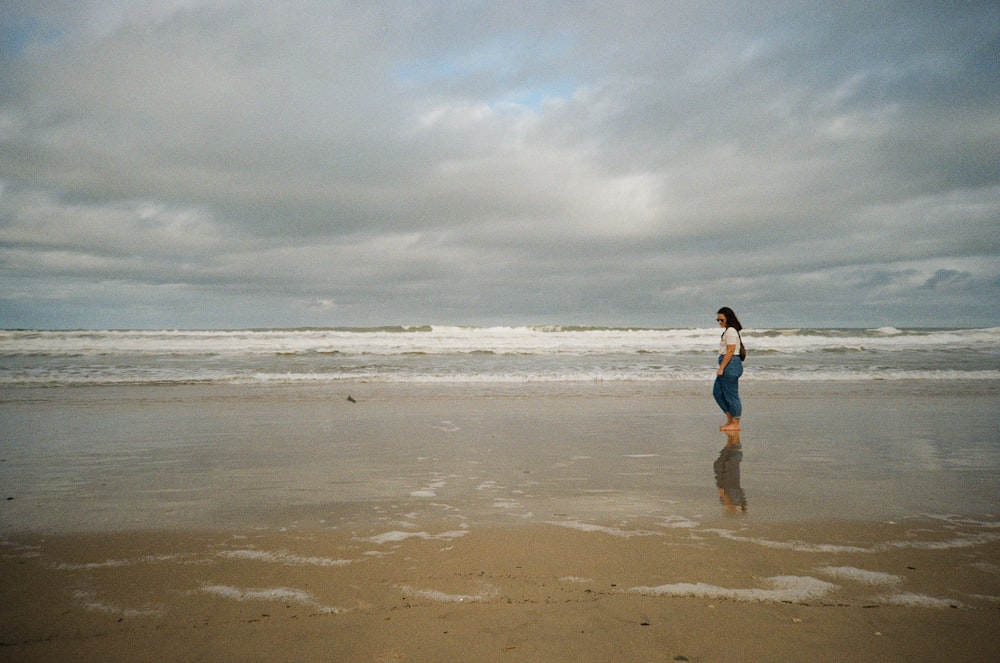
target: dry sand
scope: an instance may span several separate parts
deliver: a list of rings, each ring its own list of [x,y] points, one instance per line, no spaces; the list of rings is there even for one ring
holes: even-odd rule
[[[665,527],[662,522],[633,523],[627,528],[559,522],[466,530],[396,530],[389,528],[344,533],[316,528],[279,531],[135,532],[7,536],[0,559],[0,657],[9,661],[1000,661],[1000,532],[981,523],[948,520],[877,523],[754,524],[736,518],[725,528]]]

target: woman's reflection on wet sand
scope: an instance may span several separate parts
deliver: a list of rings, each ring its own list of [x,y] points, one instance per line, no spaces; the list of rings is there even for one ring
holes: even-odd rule
[[[739,514],[747,511],[747,502],[745,494],[740,484],[740,465],[743,455],[739,431],[726,432],[727,442],[714,463],[714,471],[720,499],[726,513],[733,514]]]

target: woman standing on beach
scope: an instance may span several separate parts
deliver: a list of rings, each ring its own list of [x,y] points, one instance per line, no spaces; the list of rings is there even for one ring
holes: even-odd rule
[[[714,398],[727,417],[727,423],[720,427],[720,431],[739,431],[742,406],[739,394],[738,381],[743,372],[742,360],[740,356],[742,345],[740,333],[742,326],[733,310],[727,306],[717,311],[717,321],[724,329],[720,345],[719,364],[713,389]]]

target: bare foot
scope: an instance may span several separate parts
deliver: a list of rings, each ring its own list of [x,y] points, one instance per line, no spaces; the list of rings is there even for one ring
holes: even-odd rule
[[[720,431],[731,432],[740,431],[739,421],[735,421],[720,427]]]

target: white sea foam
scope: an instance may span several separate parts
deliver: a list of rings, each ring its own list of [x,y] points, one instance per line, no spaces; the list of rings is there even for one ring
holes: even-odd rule
[[[593,579],[580,577],[576,576],[565,576],[558,579],[562,582],[580,584],[588,584],[593,582]]]
[[[379,545],[389,543],[397,543],[413,538],[427,540],[448,540],[462,537],[469,533],[468,530],[456,530],[452,531],[448,531],[433,535],[423,531],[417,532],[389,531],[382,534],[361,539]]]
[[[575,521],[546,521],[546,524],[554,525],[586,532],[596,532],[624,538],[629,538],[637,536],[659,536],[661,533],[639,530],[624,530],[617,528]]]
[[[688,519],[682,516],[668,516],[659,525],[666,528],[696,528],[700,525],[698,522]]]
[[[406,594],[413,597],[437,602],[448,603],[460,603],[483,602],[487,601],[499,596],[499,590],[490,585],[486,585],[482,591],[477,594],[472,595],[462,594],[450,594],[436,590],[418,589],[405,585],[397,585],[398,588]]]
[[[737,535],[728,530],[716,529],[705,529],[704,532],[716,534],[722,538],[737,541],[750,543],[773,549],[788,550],[799,552],[822,553],[867,553],[874,552],[874,549],[855,546],[848,546],[837,544],[811,543],[793,540],[789,541],[778,541]]]
[[[134,561],[123,559],[110,559],[99,562],[73,563],[62,562],[52,565],[52,569],[69,571],[86,570],[93,570],[109,568],[117,568],[131,565]]]
[[[969,565],[971,567],[989,574],[1000,575],[1000,565],[998,565],[988,561],[977,561]]]
[[[445,486],[447,482],[444,480],[440,480],[429,483],[421,489],[412,491],[408,494],[412,497],[417,497],[432,498],[437,496],[437,490]]]
[[[1000,521],[985,521],[956,515],[950,514],[920,514],[924,517],[936,520],[940,520],[954,525],[963,526],[969,526],[987,529],[1000,529]]]
[[[953,599],[933,597],[921,594],[911,593],[900,593],[898,594],[886,595],[875,598],[876,602],[887,605],[924,608],[959,608],[964,607],[961,602]]]
[[[748,602],[790,602],[797,603],[820,598],[839,588],[837,585],[807,576],[777,576],[763,580],[771,588],[729,588],[702,583],[680,583],[649,587],[640,586],[629,589],[628,592],[654,596],[668,596],[734,600]]]
[[[994,542],[1000,541],[1000,532],[985,532],[983,533],[960,536],[950,539],[931,541],[910,540],[884,542],[878,545],[877,549],[906,549],[929,550],[943,550],[976,547]]]
[[[11,552],[4,552],[3,556],[23,559],[32,558],[36,558],[41,556],[41,548],[36,545],[31,545],[19,543],[4,539],[0,539],[0,545]]]
[[[195,331],[0,331],[0,357],[17,357],[17,361],[0,371],[0,385],[199,383],[324,383],[351,380],[428,383],[628,381],[703,380],[706,361],[710,362],[719,342],[717,329],[626,329],[555,327],[437,327],[410,328]],[[745,330],[744,337],[753,357],[780,357],[780,362],[749,362],[755,380],[1000,380],[1000,367],[992,350],[1000,341],[1000,328],[935,330],[837,329],[815,330]],[[459,429],[451,421],[442,421],[438,428],[452,433]],[[843,361],[856,355],[864,361]]]
[[[158,604],[152,605],[148,605],[142,608],[125,608],[111,605],[96,599],[92,593],[83,590],[74,591],[74,598],[87,610],[101,613],[119,615],[123,617],[130,618],[148,616],[162,616],[166,611],[163,606]]]
[[[243,602],[251,601],[297,603],[316,609],[325,614],[336,614],[344,611],[340,609],[323,606],[310,594],[301,590],[284,587],[280,587],[261,589],[241,589],[226,585],[204,585],[200,591],[222,598]]]
[[[308,557],[296,555],[284,551],[275,552],[247,549],[229,550],[216,553],[217,557],[232,559],[267,562],[293,566],[310,566],[333,567],[351,564],[354,560],[319,557]]]
[[[138,353],[209,354],[213,355],[330,353],[387,354],[476,352],[526,354],[576,353],[589,354],[625,350],[670,354],[680,352],[715,350],[719,333],[716,328],[634,329],[551,327],[459,327],[435,326],[430,328],[364,329],[297,329],[206,331],[177,330],[63,331],[0,330],[0,353],[12,354],[91,355]],[[974,348],[997,343],[1000,328],[923,330],[879,329],[746,329],[747,344],[760,351],[805,352],[874,348],[896,351],[947,346]]]
[[[134,559],[112,559],[96,562],[73,563],[63,562],[53,564],[51,568],[64,571],[93,570],[124,567],[136,564],[152,564],[166,562],[173,562],[184,557],[180,555],[164,554],[158,555],[149,555]]]
[[[989,532],[960,536],[950,539],[934,541],[906,540],[881,542],[868,547],[823,543],[812,543],[793,540],[789,541],[778,541],[737,535],[729,530],[715,529],[706,529],[705,532],[714,533],[725,539],[740,541],[775,549],[792,550],[798,552],[827,553],[875,553],[888,550],[905,549],[930,550],[943,550],[974,547],[991,543],[1000,540],[1000,533]]]
[[[855,567],[847,566],[826,566],[816,569],[819,573],[843,580],[848,580],[869,585],[896,585],[903,582],[903,578],[899,576],[887,573],[860,569]]]
[[[1000,596],[991,595],[975,594],[969,594],[968,597],[992,603],[996,603],[1000,604]]]

